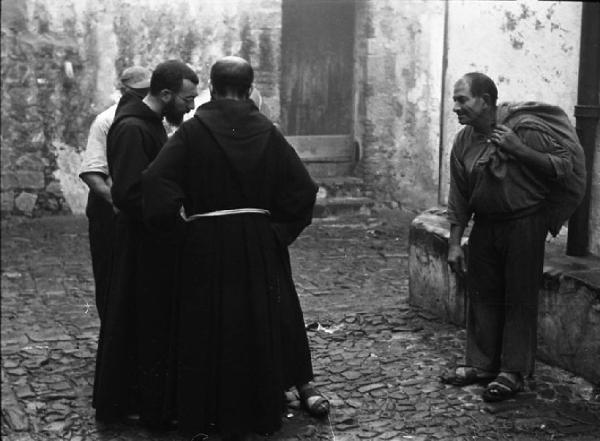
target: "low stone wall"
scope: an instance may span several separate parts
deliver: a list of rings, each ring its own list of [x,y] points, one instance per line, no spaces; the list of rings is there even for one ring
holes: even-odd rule
[[[561,235],[547,245],[543,281],[539,298],[538,337],[538,358],[545,362],[568,370],[596,384],[600,383],[600,258],[576,258],[564,255],[565,235]],[[416,217],[411,224],[409,239],[409,302],[437,315],[445,321],[464,326],[466,301],[465,282],[450,271],[447,262],[449,224],[442,210],[430,210]],[[465,251],[468,240],[468,230],[462,244]]]

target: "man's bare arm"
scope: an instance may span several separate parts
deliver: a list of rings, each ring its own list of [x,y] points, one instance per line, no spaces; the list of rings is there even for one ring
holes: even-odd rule
[[[83,173],[80,177],[86,184],[89,187],[90,191],[99,196],[112,205],[112,198],[110,190],[110,178],[105,177],[102,173],[86,172],[88,173]]]

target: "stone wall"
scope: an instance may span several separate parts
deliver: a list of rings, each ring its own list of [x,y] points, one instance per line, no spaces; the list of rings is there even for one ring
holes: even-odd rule
[[[87,191],[76,175],[92,118],[115,100],[115,80],[123,67],[136,63],[152,67],[164,59],[179,58],[193,65],[201,78],[200,90],[206,87],[211,62],[228,53],[248,57],[256,69],[256,82],[271,117],[278,122],[280,113],[279,86],[280,76],[281,0],[111,0],[100,2],[89,0],[2,0],[2,107],[1,111],[2,213],[34,215],[53,212],[83,212]],[[354,116],[354,133],[360,145],[360,160],[356,173],[366,181],[367,194],[383,204],[419,210],[446,200],[448,184],[448,156],[453,138],[460,128],[452,111],[452,86],[465,71],[478,70],[488,73],[499,84],[500,100],[532,99],[558,103],[572,116],[576,98],[580,32],[581,4],[576,2],[510,2],[359,0],[356,4]],[[596,155],[590,224],[592,253],[600,254],[600,155]]]
[[[416,1],[406,2],[391,0],[370,0],[368,4],[368,17],[363,19],[357,33],[358,46],[363,44],[365,53],[358,61],[364,63],[363,104],[359,109],[363,130],[359,139],[363,147],[363,159],[360,170],[368,186],[372,189],[377,200],[410,207],[429,206],[436,202],[438,167],[439,113],[442,79],[444,2]],[[362,36],[367,42],[360,41]]]
[[[1,124],[2,180],[2,213],[33,215],[62,212],[82,213],[84,209],[87,191],[77,175],[89,127],[95,115],[115,101],[115,83],[119,71],[132,64],[142,64],[151,68],[161,61],[178,58],[192,65],[201,79],[200,90],[207,86],[209,68],[214,61],[223,55],[236,54],[249,59],[256,69],[256,82],[271,116],[277,121],[279,114],[279,46],[281,27],[281,0],[232,0],[216,2],[211,0],[116,0],[97,2],[90,0],[23,0],[18,2],[2,0],[2,101]]]
[[[94,84],[90,75],[81,75],[86,70],[95,70],[88,57],[94,53],[94,35],[90,31],[92,17],[76,8],[60,8],[61,19],[57,21],[44,3],[2,2],[2,38],[1,69],[2,91],[1,125],[2,179],[2,211],[32,214],[45,211],[57,212],[70,210],[59,180],[54,174],[58,168],[60,151],[63,145],[82,145],[82,128],[90,125],[92,115],[89,111],[94,95]]]
[[[560,234],[556,241],[546,246],[543,280],[539,296],[538,325],[538,357],[545,362],[564,368],[596,384],[600,381],[600,277],[600,259],[591,257],[585,258],[564,256],[566,236]],[[451,323],[461,326],[465,325],[467,296],[465,281],[450,271],[447,262],[449,223],[444,212],[431,210],[416,217],[411,224],[409,236],[409,303],[424,309]],[[467,252],[468,230],[462,242],[463,248]]]

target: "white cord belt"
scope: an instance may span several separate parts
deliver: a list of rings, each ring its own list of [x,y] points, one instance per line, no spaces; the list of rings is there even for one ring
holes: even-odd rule
[[[195,214],[188,217],[185,214],[183,210],[180,213],[182,218],[187,222],[189,222],[199,218],[207,217],[226,216],[240,214],[254,214],[271,215],[269,210],[254,208],[241,208],[238,209],[221,210],[198,214]]]

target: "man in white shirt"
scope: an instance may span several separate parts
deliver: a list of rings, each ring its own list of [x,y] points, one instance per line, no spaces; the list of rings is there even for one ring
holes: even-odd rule
[[[98,313],[101,321],[103,317],[103,306],[109,282],[112,244],[113,216],[116,209],[113,204],[110,190],[112,184],[109,173],[106,152],[106,138],[117,108],[116,103],[97,116],[91,126],[79,176],[89,188],[88,203],[85,211],[89,221],[89,235],[92,266],[95,283],[95,296]],[[151,71],[141,66],[134,66],[124,70],[120,76],[119,89],[121,94],[128,93],[137,96],[141,99],[147,94],[150,86]]]

